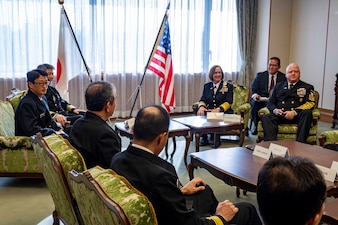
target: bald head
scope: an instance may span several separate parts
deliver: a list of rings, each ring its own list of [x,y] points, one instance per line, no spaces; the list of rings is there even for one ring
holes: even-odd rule
[[[170,120],[170,117],[168,113],[163,107],[155,105],[151,106],[148,106],[141,109],[139,111],[136,116],[135,120],[134,129],[134,134],[135,140],[141,140],[150,142],[155,139],[158,135],[164,132],[168,132]]]

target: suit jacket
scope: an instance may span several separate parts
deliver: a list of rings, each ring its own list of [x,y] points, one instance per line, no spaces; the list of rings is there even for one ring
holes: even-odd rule
[[[169,225],[178,224],[187,225],[210,224],[215,224],[212,220],[198,217],[194,210],[188,210],[185,202],[185,198],[178,187],[180,183],[177,174],[173,165],[155,155],[130,145],[126,150],[114,156],[111,163],[111,167],[114,171],[123,176],[137,189],[147,196],[151,203],[152,203],[156,213],[159,225]],[[221,218],[224,224],[227,223]]]
[[[253,81],[251,86],[252,92],[252,94],[256,94],[255,93],[263,97],[269,97],[269,92],[268,88],[269,82],[269,75],[268,71],[263,71],[265,72],[261,72],[257,73]],[[282,82],[286,80],[285,75],[284,73],[278,71],[277,73],[277,77],[275,87],[277,83]]]
[[[20,136],[30,136],[34,135],[39,132],[44,136],[48,136],[63,128],[57,124],[52,118],[49,112],[49,110],[45,96],[43,96],[41,100],[39,97],[29,90],[28,90],[27,94],[20,101],[16,110],[15,115],[15,135]]]
[[[205,84],[204,83],[203,92],[200,101],[199,106],[203,105],[208,109],[213,109],[218,107],[222,107],[226,113],[231,113],[233,112],[231,108],[230,107],[233,102],[233,85],[227,82],[223,81],[221,81],[219,86],[216,92],[216,94],[214,94],[214,84],[213,82],[209,82]]]
[[[295,110],[297,112],[308,109],[311,110],[314,108],[315,104],[314,87],[311,85],[299,80],[292,89],[288,89],[288,81],[282,82],[277,84],[274,89],[272,95],[267,103],[267,106],[271,113],[275,108],[281,109],[285,111]]]
[[[77,120],[76,121],[71,129],[69,141],[83,156],[87,167],[90,168],[98,165],[104,168],[109,168],[112,156],[121,151],[121,139],[117,133],[108,124],[108,123],[95,114],[87,111],[84,117]]]

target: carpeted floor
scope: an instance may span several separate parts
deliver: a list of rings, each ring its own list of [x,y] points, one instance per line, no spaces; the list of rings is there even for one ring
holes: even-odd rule
[[[0,178],[0,224],[9,225],[33,225],[37,224],[42,225],[50,225],[53,221],[51,215],[54,208],[53,202],[46,185],[43,179],[28,179],[6,178]],[[197,169],[195,172],[195,177],[198,176],[204,179],[212,188],[216,196],[220,201],[228,199],[234,202],[243,201],[248,201],[256,205],[256,197],[255,193],[249,193],[245,196],[241,195],[239,199],[236,196],[236,189],[226,184],[220,180],[214,177],[207,171],[203,169]],[[184,165],[183,158],[183,150],[185,146],[185,139],[182,137],[177,137],[177,150],[172,160],[171,161],[178,172],[182,183],[184,184],[189,180],[187,171]],[[318,133],[327,130],[331,130],[331,124],[327,123],[319,122],[319,128]],[[223,148],[237,146],[236,141],[227,141],[223,140],[221,147]],[[256,136],[250,134],[249,137],[246,137],[244,145],[256,142]],[[130,141],[126,138],[122,138],[123,148],[124,150],[128,145]],[[195,142],[191,142],[189,152],[193,152],[195,148]],[[206,146],[201,148],[201,151],[211,148]],[[159,156],[164,158],[164,151]],[[172,144],[170,140],[169,145],[172,149]]]

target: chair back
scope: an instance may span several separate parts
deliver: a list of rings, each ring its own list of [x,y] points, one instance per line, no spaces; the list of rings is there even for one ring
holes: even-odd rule
[[[249,103],[249,98],[250,90],[248,87],[240,85],[236,83],[233,83],[233,88],[234,86],[233,93],[233,103],[231,106],[235,113],[239,113],[238,110],[239,107],[246,103]]]
[[[112,169],[102,169],[99,165],[86,171],[79,173],[74,170],[70,171],[69,174],[71,186],[74,192],[77,203],[83,219],[86,225],[100,225],[111,224],[134,225],[157,225],[156,215],[152,205],[148,199],[140,192],[136,189],[123,177],[118,175]]]
[[[55,134],[45,137],[43,137],[39,132],[36,136],[32,136],[32,140],[34,151],[37,157],[44,177],[55,205],[55,211],[53,212],[54,222],[56,224],[60,218],[65,224],[72,225],[83,224],[83,223],[77,208],[76,203],[69,185],[67,174],[69,170],[75,169],[78,171],[82,171],[86,169],[84,161],[80,153],[74,148],[73,148],[69,142],[60,136]]]

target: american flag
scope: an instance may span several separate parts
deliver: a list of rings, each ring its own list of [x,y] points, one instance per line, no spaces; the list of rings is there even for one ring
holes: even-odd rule
[[[158,91],[161,98],[161,102],[169,113],[171,111],[174,109],[175,105],[174,82],[172,60],[171,46],[170,39],[169,24],[167,18],[162,26],[165,26],[160,29],[162,33],[162,37],[160,34],[159,37],[161,38],[159,42],[157,40],[156,43],[158,43],[155,51],[148,67],[148,69],[156,74],[160,77]]]

